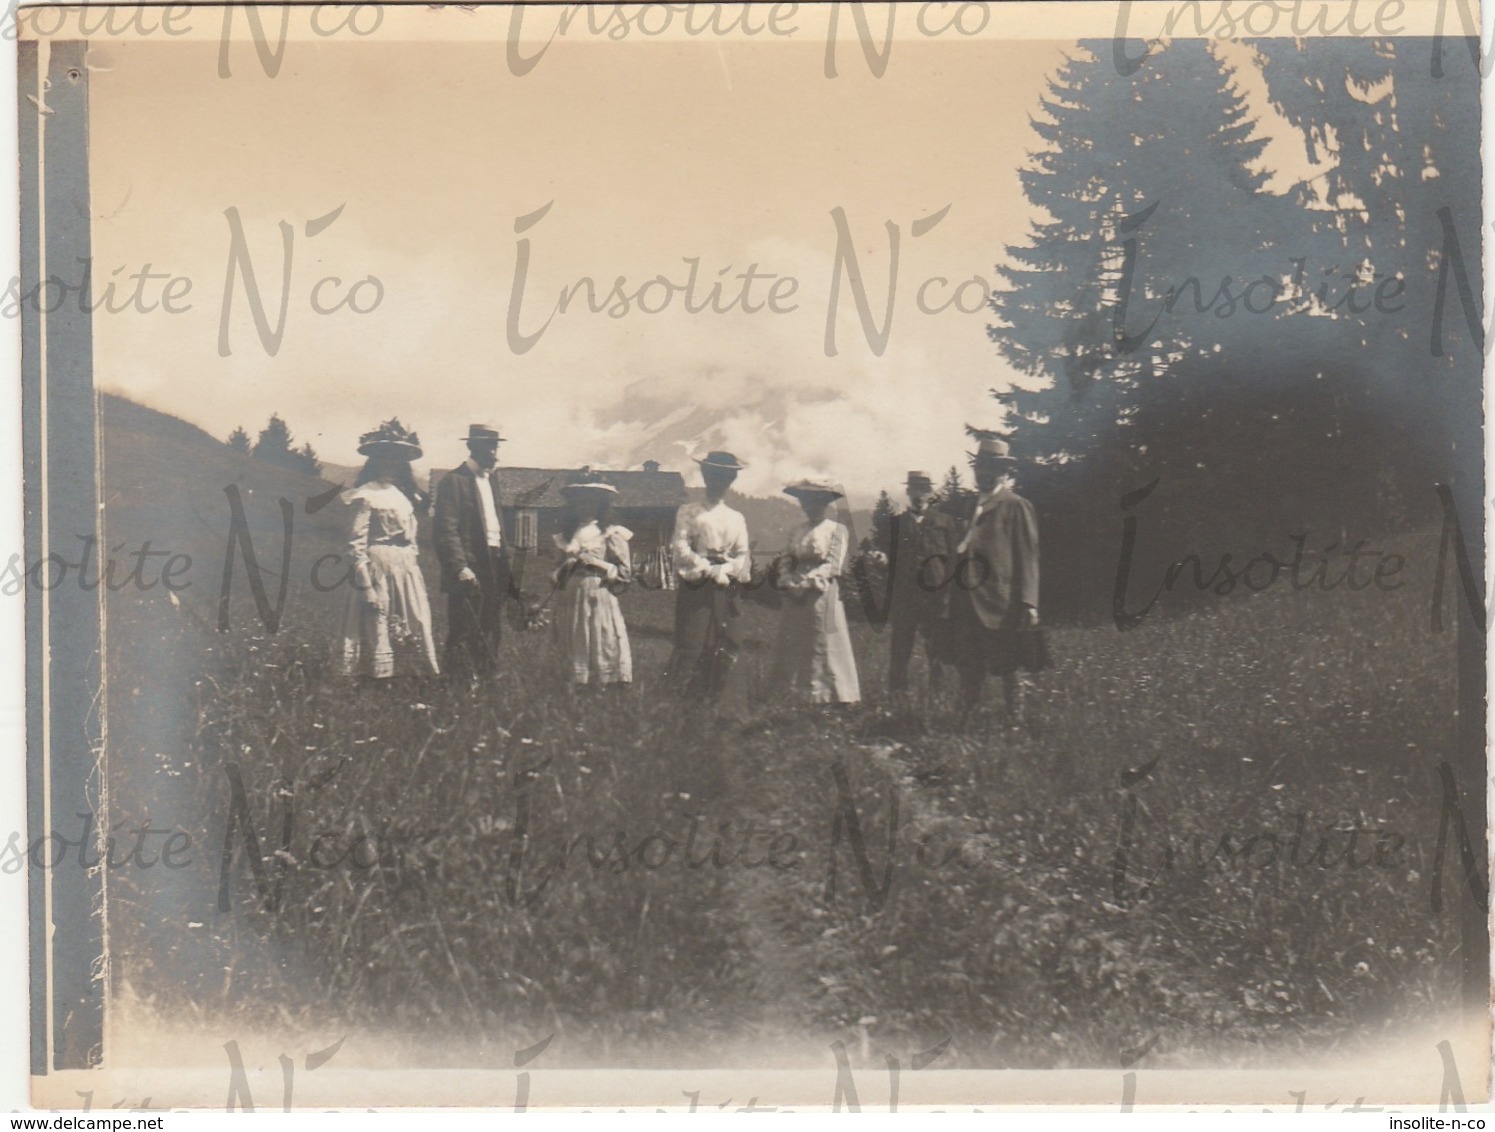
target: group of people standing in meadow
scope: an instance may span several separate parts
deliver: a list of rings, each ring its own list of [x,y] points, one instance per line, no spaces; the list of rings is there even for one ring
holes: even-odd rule
[[[422,454],[418,436],[392,420],[359,438],[366,461],[346,499],[352,510],[350,547],[354,574],[342,625],[343,673],[381,679],[393,676],[396,640],[414,641],[428,670],[478,681],[497,672],[505,601],[519,602],[532,621],[541,603],[520,592],[511,560],[497,466],[501,435],[490,425],[473,424],[464,440],[469,457],[440,480],[435,491],[432,537],[447,603],[447,636],[439,662],[416,542],[417,518],[429,502],[416,486],[410,463]],[[1038,618],[1038,532],[1033,506],[1014,491],[1016,462],[1004,441],[988,437],[970,457],[978,493],[963,516],[934,508],[935,486],[926,473],[910,471],[906,483],[908,507],[892,517],[875,553],[887,567],[886,612],[890,625],[889,692],[906,694],[914,645],[922,638],[933,682],[951,665],[961,673],[964,706],[976,706],[987,674],[1001,677],[1010,716],[1020,711],[1021,670],[1047,664]],[[726,501],[743,464],[730,452],[715,451],[698,460],[705,498],[678,508],[669,558],[676,576],[674,645],[666,676],[686,697],[704,704],[722,701],[735,683],[742,593],[754,580],[747,521]],[[861,700],[861,688],[840,587],[851,547],[848,529],[830,515],[842,492],[829,482],[805,480],[784,487],[805,514],[766,579],[782,601],[770,684],[816,704],[850,704]],[[568,519],[555,541],[559,562],[550,576],[555,633],[576,687],[625,687],[633,681],[632,655],[619,596],[634,579],[629,530],[609,517],[617,489],[594,474],[580,473],[561,489],[568,503]]]

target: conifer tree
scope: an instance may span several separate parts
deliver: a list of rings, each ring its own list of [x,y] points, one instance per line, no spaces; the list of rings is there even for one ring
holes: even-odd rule
[[[1002,322],[988,333],[1014,368],[1043,382],[1038,389],[1017,389],[1001,398],[1016,418],[1015,451],[1034,457],[1087,460],[1140,443],[1129,432],[1143,403],[1163,392],[1147,385],[1150,378],[1191,368],[1216,368],[1225,343],[1248,334],[1239,308],[1221,318],[1230,298],[1218,294],[1222,277],[1248,282],[1268,266],[1267,250],[1278,211],[1262,189],[1267,176],[1257,166],[1263,147],[1228,70],[1201,41],[1176,41],[1154,52],[1131,76],[1118,75],[1106,45],[1089,44],[1055,76],[1033,129],[1046,144],[1021,174],[1025,193],[1047,216],[1033,223],[1027,244],[1007,248],[1012,263],[998,268],[1009,287],[993,295],[992,308]]]
[[[894,511],[892,499],[887,491],[882,490],[873,508],[871,519],[873,544],[879,548],[886,550],[891,543],[892,518]]]
[[[272,414],[265,428],[261,430],[253,449],[254,458],[285,467],[292,467],[296,465],[295,455],[292,447],[293,437],[286,422],[277,414]]]
[[[308,442],[295,452],[296,466],[310,476],[319,476],[322,466],[312,445]]]
[[[1301,132],[1306,155],[1325,167],[1305,190],[1316,271],[1310,267],[1308,283],[1323,286],[1335,270],[1359,269],[1369,280],[1358,311],[1343,302],[1332,319],[1318,319],[1318,347],[1306,360],[1322,371],[1350,370],[1363,421],[1377,428],[1361,440],[1380,457],[1382,480],[1399,480],[1395,493],[1427,496],[1431,481],[1461,480],[1473,507],[1479,508],[1483,291],[1478,263],[1481,243],[1479,120],[1478,40],[1332,38],[1312,41],[1281,39],[1255,41],[1267,92],[1276,110]],[[1460,295],[1455,247],[1463,265],[1473,318]],[[1365,302],[1381,285],[1388,288],[1381,303]]]
[[[1279,531],[1285,498],[1322,515],[1340,485],[1327,482],[1314,498],[1313,478],[1284,453],[1326,454],[1325,435],[1340,433],[1341,389],[1294,364],[1292,336],[1316,333],[1303,304],[1292,302],[1292,251],[1311,224],[1299,197],[1270,195],[1261,160],[1264,144],[1230,67],[1202,40],[1155,43],[1143,65],[1127,76],[1116,72],[1107,45],[1087,44],[1057,72],[1032,127],[1044,144],[1020,175],[1026,195],[1043,213],[1000,271],[1007,285],[990,303],[999,320],[988,333],[1008,362],[1033,381],[996,394],[1007,410],[1020,490],[1039,507],[1046,563],[1045,591],[1057,603],[1088,601],[1092,614],[1111,596],[1093,583],[1096,567],[1097,531],[1116,530],[1119,496],[1158,480],[1147,514],[1163,563],[1204,545],[1242,550]]]
[[[969,504],[974,492],[964,486],[959,465],[952,465],[946,473],[940,487],[938,497],[938,505],[941,510],[953,516],[964,518],[969,511]]]

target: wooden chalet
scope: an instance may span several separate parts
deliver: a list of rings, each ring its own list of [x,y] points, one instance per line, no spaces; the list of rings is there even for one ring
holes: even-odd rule
[[[583,476],[585,469],[531,468],[500,465],[498,471],[504,514],[504,525],[515,549],[533,551],[544,557],[554,553],[554,536],[562,531],[567,504],[561,488]],[[592,470],[592,474],[619,490],[612,507],[613,519],[632,530],[634,537],[630,548],[636,563],[669,544],[677,509],[689,500],[681,473],[661,470],[657,462],[647,461],[641,470],[619,471]],[[441,474],[433,473],[432,491]]]

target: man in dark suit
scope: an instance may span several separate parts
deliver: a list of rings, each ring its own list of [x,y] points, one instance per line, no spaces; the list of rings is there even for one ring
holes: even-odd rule
[[[1039,554],[1036,514],[1031,503],[1014,492],[1016,462],[1005,440],[983,439],[973,457],[973,470],[978,492],[974,510],[957,545],[957,558],[952,583],[952,629],[967,711],[976,705],[986,674],[1001,676],[1009,721],[1020,719],[1022,687],[1018,670],[1036,663],[1024,650],[1038,624]]]
[[[474,678],[495,673],[502,628],[502,603],[505,596],[520,598],[510,567],[508,532],[503,531],[501,494],[496,471],[498,447],[502,438],[495,427],[473,424],[465,438],[470,458],[440,480],[435,495],[433,540],[441,569],[441,589],[448,595],[448,620],[444,662],[447,672]]]
[[[930,506],[935,491],[932,479],[922,471],[910,471],[905,487],[909,503],[908,509],[891,517],[883,551],[888,556],[890,643],[889,688],[894,695],[908,690],[910,663],[917,636],[923,635],[932,684],[941,680],[944,664],[950,661],[950,578],[959,534],[954,518]]]

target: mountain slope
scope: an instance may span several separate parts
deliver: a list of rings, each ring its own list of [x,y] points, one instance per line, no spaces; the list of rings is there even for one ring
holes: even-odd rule
[[[114,562],[114,594],[162,601],[161,569],[170,557],[185,556],[173,572],[174,597],[195,619],[216,623],[225,560],[234,526],[234,497],[242,507],[242,530],[248,537],[273,607],[277,596],[283,559],[284,518],[279,500],[286,499],[291,507],[291,573],[286,602],[287,615],[305,601],[322,606],[327,596],[311,584],[313,566],[320,556],[338,552],[346,541],[344,512],[326,481],[251,458],[185,421],[110,394],[100,398],[102,450],[101,493],[107,547]],[[233,616],[258,616],[237,551],[230,609]],[[324,563],[320,576],[330,581],[338,575],[333,563]],[[139,579],[124,585],[139,560]],[[147,559],[137,557],[148,542]]]

